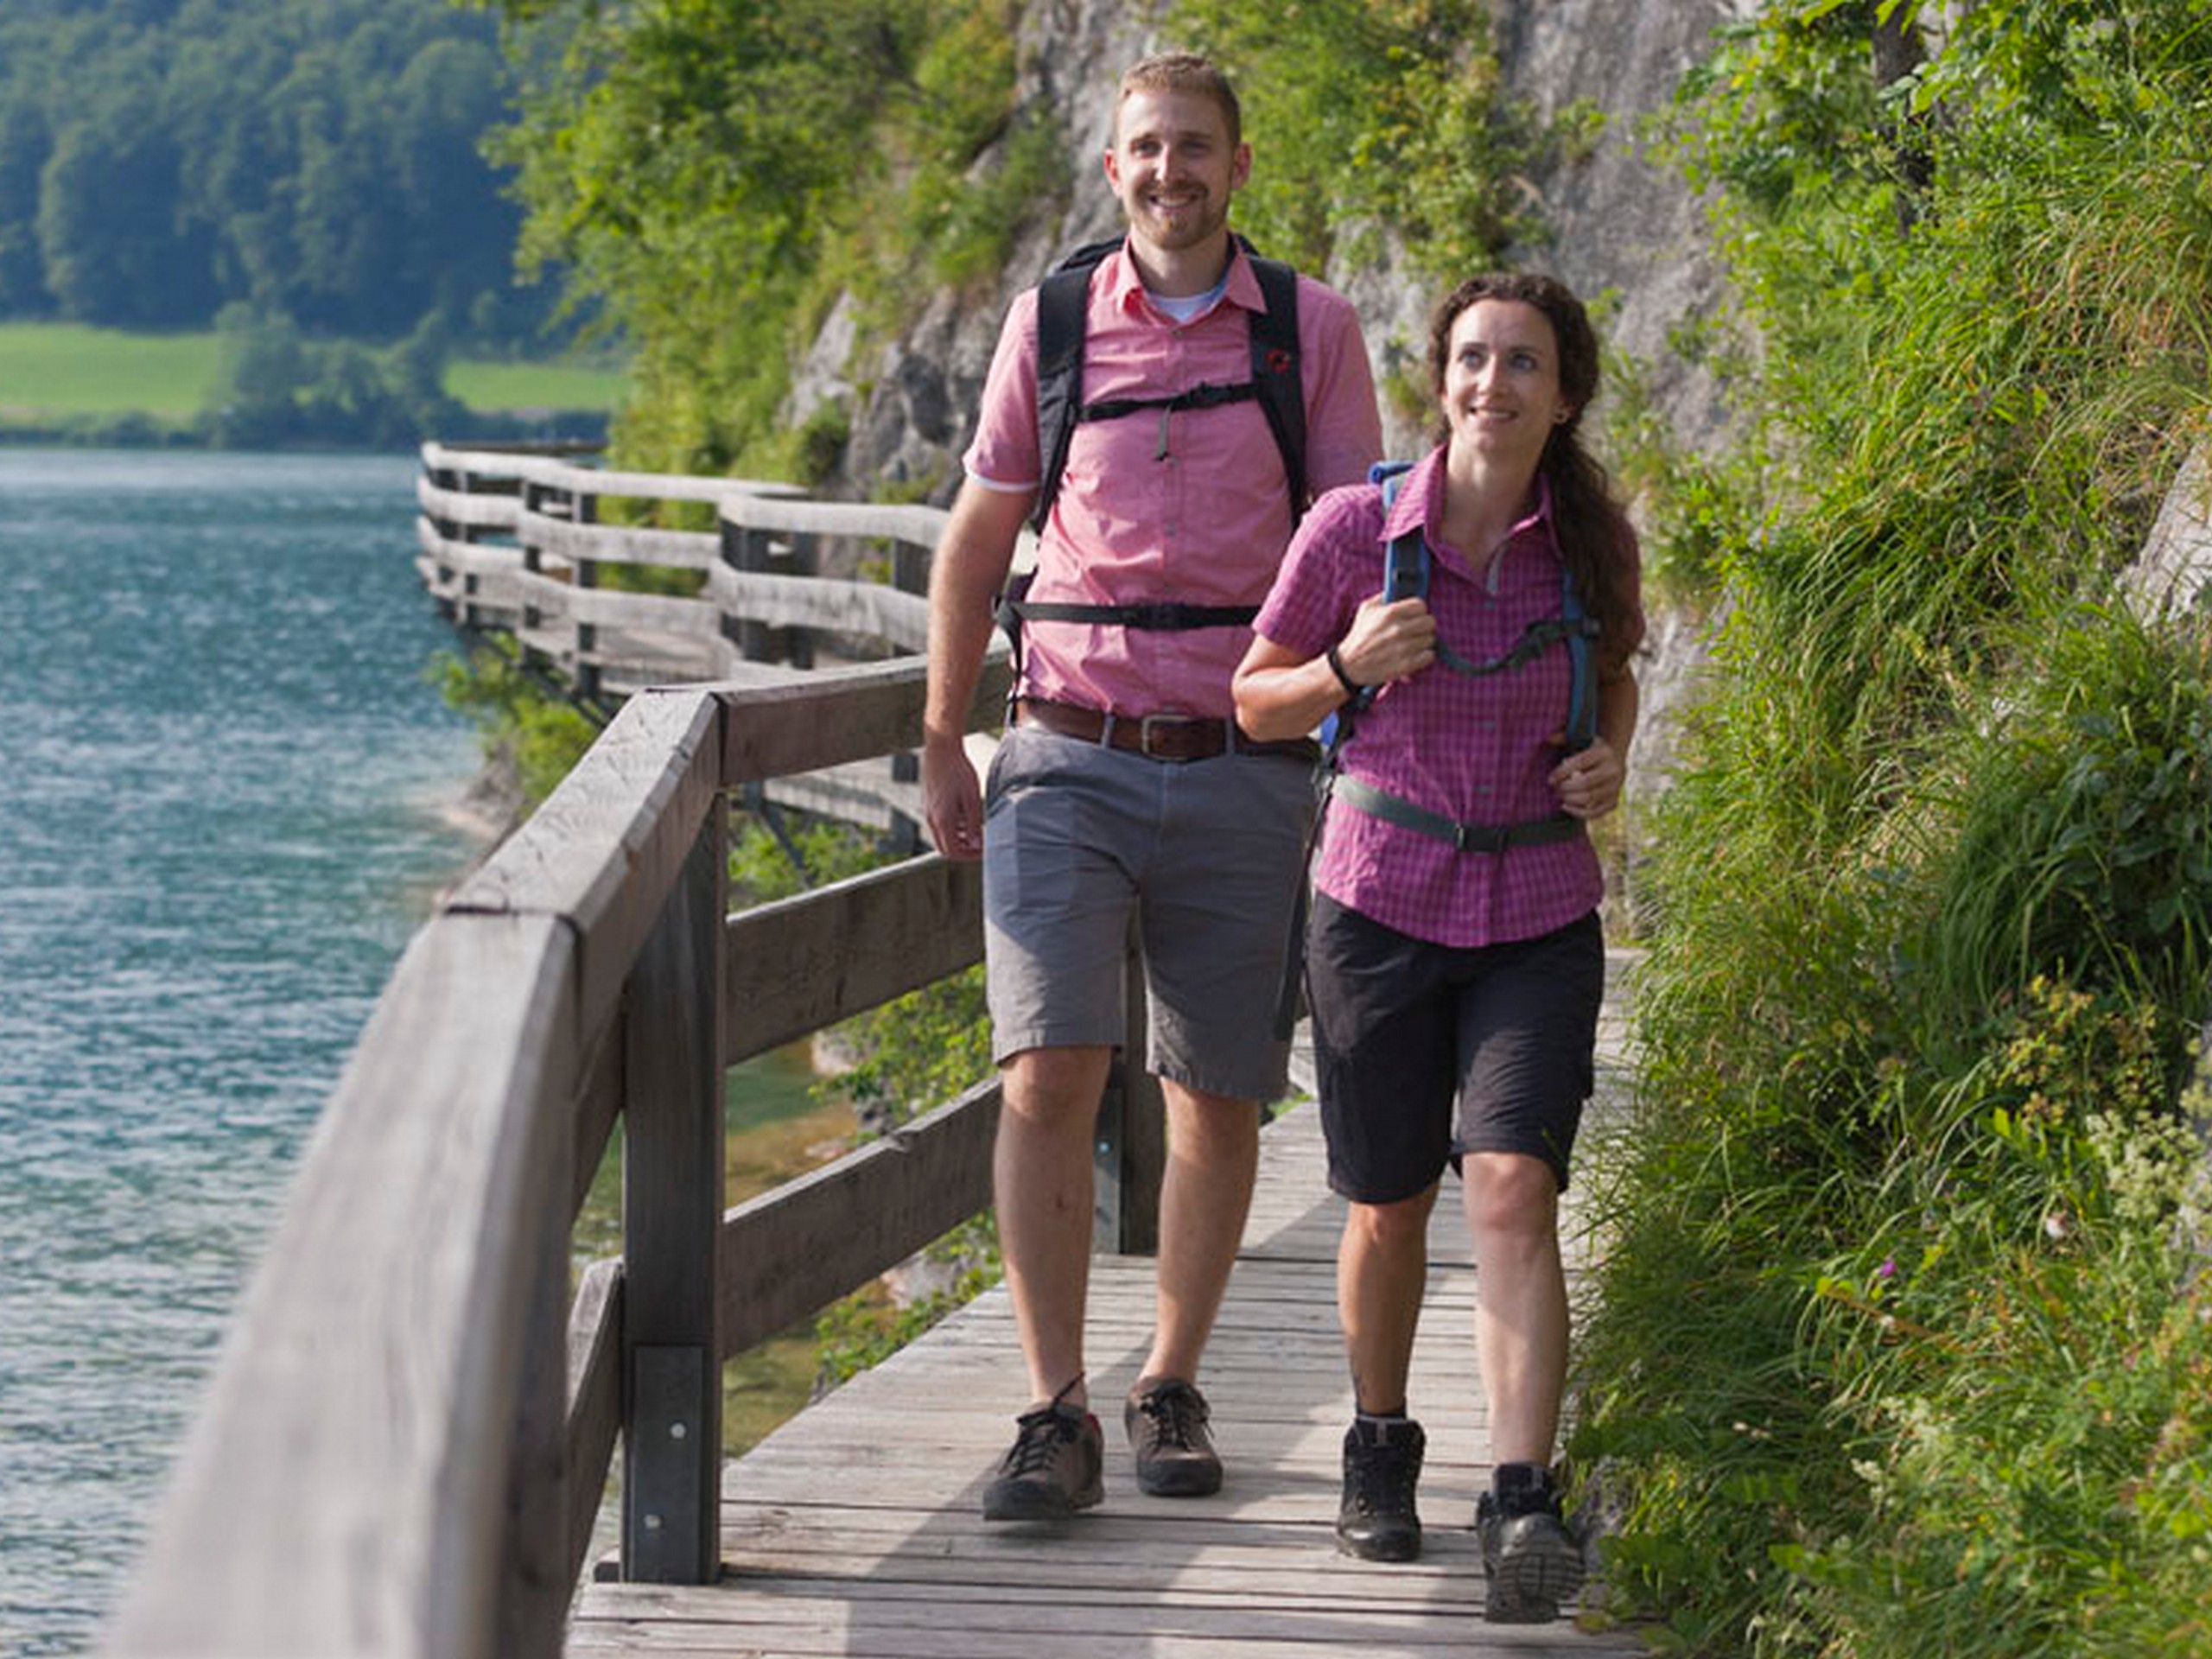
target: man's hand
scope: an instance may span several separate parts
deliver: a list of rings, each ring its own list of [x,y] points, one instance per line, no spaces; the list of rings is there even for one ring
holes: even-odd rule
[[[925,822],[938,852],[950,860],[973,861],[981,857],[982,843],[982,802],[979,779],[960,737],[926,740],[921,753],[921,778]]]

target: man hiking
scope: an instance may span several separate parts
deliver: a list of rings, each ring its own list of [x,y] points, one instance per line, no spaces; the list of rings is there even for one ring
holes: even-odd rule
[[[1356,317],[1341,295],[1255,257],[1229,231],[1229,206],[1252,165],[1233,89],[1203,58],[1171,54],[1143,60],[1122,78],[1104,169],[1128,225],[1121,245],[1017,297],[1005,321],[959,493],[933,566],[922,785],[931,836],[945,856],[984,861],[988,998],[1004,1101],[994,1160],[997,1222],[1032,1401],[982,1503],[989,1520],[1055,1519],[1101,1502],[1103,1449],[1084,1377],[1084,1328],[1091,1233],[1093,1125],[1124,1018],[1122,958],[1133,914],[1141,931],[1150,1002],[1148,1069],[1160,1077],[1168,1124],[1154,1341],[1123,1412],[1141,1491],[1164,1497],[1211,1493],[1223,1478],[1197,1377],[1249,1206],[1261,1107],[1284,1091],[1287,1052],[1272,1026],[1311,804],[1311,744],[1255,741],[1236,728],[1230,683],[1300,510],[1319,491],[1362,480],[1381,448],[1373,385]],[[1015,589],[1016,679],[1007,733],[984,791],[963,747],[969,712],[1020,528],[1034,514],[1039,532],[1034,580]]]

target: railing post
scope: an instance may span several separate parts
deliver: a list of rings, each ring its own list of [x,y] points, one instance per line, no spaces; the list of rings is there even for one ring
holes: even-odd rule
[[[554,1166],[544,1177],[550,1200],[543,1205],[536,1277],[524,1340],[521,1387],[509,1472],[505,1557],[500,1585],[496,1653],[524,1659],[559,1659],[571,1594],[566,1354],[569,1269],[569,1205],[572,1158],[566,1137],[561,1137]]]
[[[1158,1081],[1146,1068],[1148,1016],[1140,930],[1133,918],[1125,963],[1125,1027],[1121,1047],[1112,1065],[1098,1116],[1095,1149],[1094,1250],[1103,1254],[1152,1255],[1158,1250],[1160,1189],[1166,1159],[1164,1102]]]
[[[595,702],[601,696],[601,667],[588,658],[597,649],[596,625],[580,620],[575,627],[576,685],[580,697]],[[569,495],[569,516],[572,524],[581,525],[596,523],[596,496],[579,492]],[[582,591],[596,588],[597,562],[581,558],[575,564],[575,586]]]
[[[794,534],[784,556],[779,563],[784,573],[799,576],[813,576],[819,571],[818,538],[812,533]],[[779,631],[785,660],[794,668],[810,669],[814,666],[815,641],[812,631],[795,625]]]
[[[932,550],[903,539],[893,541],[892,553],[892,584],[898,591],[926,596]],[[920,824],[908,815],[893,810],[887,841],[890,850],[900,856],[911,856],[925,849]],[[920,780],[919,753],[907,750],[893,752],[889,760],[893,783],[912,784]]]
[[[768,532],[722,519],[720,525],[723,562],[737,571],[749,573],[766,569],[771,555]],[[724,617],[723,635],[736,644],[742,657],[748,661],[769,661],[771,651],[771,632],[766,624],[744,618]]]
[[[726,901],[726,808],[718,795],[629,980],[625,1024],[624,1245],[626,1262],[624,1461],[621,1559],[626,1580],[695,1584],[710,1582],[718,1572],[721,1396],[715,1262],[724,1186],[723,1084],[719,1035],[721,934]]]

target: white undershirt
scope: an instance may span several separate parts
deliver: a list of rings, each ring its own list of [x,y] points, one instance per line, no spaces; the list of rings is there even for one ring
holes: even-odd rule
[[[1146,289],[1147,296],[1155,307],[1179,324],[1187,324],[1211,309],[1224,295],[1228,280],[1225,273],[1222,280],[1204,293],[1192,296],[1171,296],[1160,295]]]

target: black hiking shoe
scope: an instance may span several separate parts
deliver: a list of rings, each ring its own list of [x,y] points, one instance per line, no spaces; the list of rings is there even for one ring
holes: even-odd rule
[[[1207,1428],[1211,1411],[1201,1392],[1192,1383],[1170,1378],[1140,1378],[1125,1403],[1124,1423],[1134,1452],[1140,1491],[1155,1497],[1198,1497],[1216,1493],[1222,1484],[1222,1465]]]
[[[1474,1522],[1480,1543],[1487,1588],[1485,1618],[1489,1622],[1504,1624],[1544,1624],[1559,1618],[1560,1607],[1580,1592],[1586,1574],[1582,1546],[1567,1530],[1548,1471],[1512,1465],[1500,1473],[1498,1487],[1479,1497]]]
[[[1065,1403],[1065,1389],[1052,1401],[1019,1415],[1017,1437],[983,1494],[982,1508],[985,1521],[1034,1521],[1061,1519],[1103,1501],[1103,1434],[1097,1418],[1089,1411]]]
[[[1340,1553],[1363,1560],[1410,1562],[1421,1554],[1421,1530],[1414,1497],[1425,1452],[1425,1433],[1420,1423],[1408,1420],[1355,1421],[1345,1434],[1343,1458],[1343,1491],[1336,1535]]]

